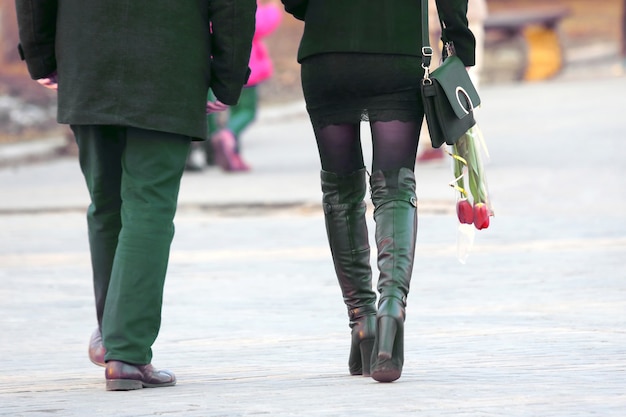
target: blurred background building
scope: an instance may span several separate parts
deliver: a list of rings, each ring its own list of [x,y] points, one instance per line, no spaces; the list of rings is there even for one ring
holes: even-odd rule
[[[512,15],[521,19],[525,13],[549,13],[559,10],[565,11],[563,17],[556,20],[556,26],[553,31],[544,31],[540,25],[523,29],[520,36],[504,36],[496,30],[488,30],[484,73],[481,77],[483,85],[501,82],[520,82],[547,79],[560,72],[562,66],[573,64],[580,60],[599,60],[619,57],[622,49],[624,25],[623,18],[624,0],[487,0],[493,25],[498,23],[498,18],[510,19]],[[18,39],[15,18],[15,6],[13,0],[3,0],[0,4],[0,141],[20,140],[41,135],[59,129],[54,121],[55,113],[55,95],[30,80],[16,50]],[[302,23],[286,15],[279,29],[267,42],[275,65],[275,76],[261,87],[260,92],[261,104],[293,101],[301,98],[299,66],[295,60],[298,43],[302,30]]]
[[[15,2],[11,0],[2,0],[0,4],[0,143],[10,141],[40,137],[43,134],[52,134],[59,129],[55,122],[56,112],[56,94],[44,88],[32,81],[28,75],[25,64],[20,60],[16,47],[18,42],[17,25],[15,13]]]

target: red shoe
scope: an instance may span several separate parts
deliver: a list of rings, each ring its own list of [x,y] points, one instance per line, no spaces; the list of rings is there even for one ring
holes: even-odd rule
[[[443,159],[445,156],[445,154],[442,148],[432,148],[424,151],[417,158],[417,162],[425,162],[439,160]]]
[[[226,171],[233,171],[237,163],[235,149],[236,144],[234,135],[228,130],[224,129],[214,134],[211,139],[214,151],[214,156],[216,164]]]
[[[237,154],[234,154],[234,165],[231,170],[231,171],[235,171],[244,172],[250,171],[250,166],[241,158],[240,154],[235,153]]]

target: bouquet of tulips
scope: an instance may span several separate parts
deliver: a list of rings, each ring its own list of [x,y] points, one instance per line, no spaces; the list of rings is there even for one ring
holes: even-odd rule
[[[461,224],[473,224],[475,228],[479,230],[487,228],[494,213],[489,197],[486,177],[482,162],[482,155],[488,156],[488,152],[480,130],[476,124],[462,136],[452,148],[452,154],[455,180],[450,184],[457,192],[457,199],[456,208],[457,216]]]
[[[489,227],[491,217],[494,213],[489,197],[486,177],[482,162],[484,156],[488,159],[488,152],[480,128],[476,125],[462,136],[452,148],[451,155],[453,159],[453,165],[455,180],[449,184],[457,191],[456,211],[459,222],[457,248],[457,255],[460,262],[464,263],[468,256],[470,249],[473,245],[475,229],[481,230]]]

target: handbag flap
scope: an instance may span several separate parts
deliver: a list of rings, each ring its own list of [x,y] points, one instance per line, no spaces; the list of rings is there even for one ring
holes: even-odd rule
[[[456,115],[460,119],[464,117],[474,109],[480,105],[480,98],[471,80],[463,63],[457,56],[452,55],[447,57],[441,65],[430,74],[430,78],[436,80],[444,91],[448,100]]]

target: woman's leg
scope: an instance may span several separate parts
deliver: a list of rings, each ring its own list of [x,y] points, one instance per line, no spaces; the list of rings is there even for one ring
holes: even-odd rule
[[[405,122],[401,121],[379,121],[370,123],[373,145],[373,152],[372,171],[383,170],[390,170],[402,168],[407,168],[413,171],[415,164],[415,158],[417,150],[421,123],[414,121]]]
[[[359,123],[351,124],[331,125],[319,128],[314,126],[314,131],[317,143],[322,169],[328,172],[332,172],[340,176],[344,176],[352,173],[364,167],[363,155],[360,134],[360,127]]]
[[[419,122],[390,121],[392,122],[373,122],[371,126],[373,142],[373,170],[370,181],[376,226],[375,239],[377,244],[379,277],[377,287],[380,294],[376,322],[376,332],[371,365],[371,374],[374,379],[381,382],[392,382],[400,377],[403,365],[403,328],[405,317],[405,308],[412,273],[417,229],[417,200],[415,190],[414,166],[420,126]]]
[[[370,362],[375,333],[376,295],[372,288],[369,241],[365,215],[366,173],[364,166],[360,138],[359,124],[330,125],[315,130],[322,167],[321,182],[326,229],[336,274],[349,317],[349,325],[351,329],[351,346],[349,358],[349,372],[353,375],[370,376]]]

